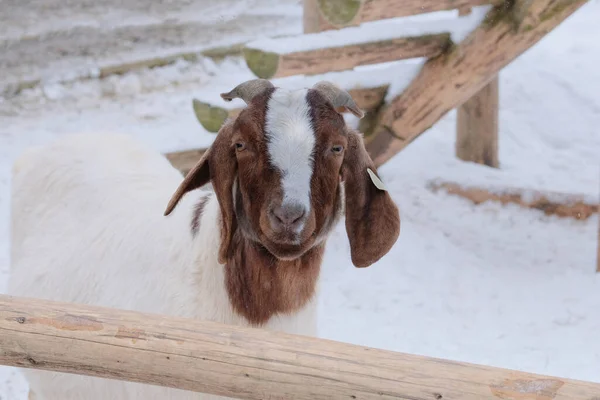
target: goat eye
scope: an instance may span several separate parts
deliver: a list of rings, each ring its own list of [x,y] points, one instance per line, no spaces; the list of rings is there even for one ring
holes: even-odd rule
[[[338,154],[342,152],[343,150],[343,146],[333,146],[331,150],[334,153]]]
[[[236,144],[235,142],[235,147],[237,151],[240,151],[245,149],[245,144],[241,142],[237,142]]]

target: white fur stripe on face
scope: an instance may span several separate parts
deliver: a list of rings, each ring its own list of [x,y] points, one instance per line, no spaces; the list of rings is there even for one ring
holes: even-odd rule
[[[310,114],[310,106],[306,100],[307,90],[288,91],[278,88],[273,92],[269,101],[266,117],[266,133],[268,141],[268,148],[271,163],[280,170],[282,177],[282,185],[284,196],[283,201],[284,205],[289,202],[302,204],[308,213],[310,209],[310,184],[313,171],[313,153],[315,142],[315,137]]]

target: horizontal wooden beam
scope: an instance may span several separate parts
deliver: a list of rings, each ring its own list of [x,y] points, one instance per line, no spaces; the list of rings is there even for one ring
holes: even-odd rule
[[[205,148],[198,149],[194,149],[172,152],[164,154],[171,164],[177,169],[184,175],[188,173],[200,159],[201,157],[207,149]]]
[[[0,295],[0,364],[5,365],[122,380],[244,399],[396,399],[430,400],[441,399],[481,400],[516,399],[591,400],[600,394],[600,384],[545,376],[485,366],[388,351],[310,337],[189,319],[36,299],[19,298]]]
[[[597,266],[596,270],[599,274],[600,272],[600,216],[599,214],[598,221],[598,234],[597,253]],[[600,178],[599,181],[600,183]]]
[[[463,10],[478,6],[490,4],[499,4],[504,0],[413,0],[409,1],[385,0],[310,0],[317,4],[318,10],[318,20],[319,30],[337,29],[350,26],[355,26],[367,22],[416,15],[426,13],[458,9]],[[311,17],[316,20],[316,14]]]
[[[320,74],[328,72],[349,70],[358,66],[383,63],[412,58],[427,57],[434,57],[442,53],[450,44],[450,33],[410,37],[406,37],[333,47],[323,47],[299,51],[283,51],[279,52],[267,51],[258,48],[246,47],[244,51],[245,60],[251,71],[260,78],[269,79],[304,74],[309,75]]]
[[[251,71],[258,77],[267,79],[297,75],[311,75],[329,72],[350,70],[358,66],[378,64],[413,58],[429,58],[438,55],[452,45],[452,41],[460,42],[465,35],[475,28],[481,20],[483,14],[479,12],[461,17],[457,15],[445,15],[433,20],[418,21],[407,18],[390,19],[376,23],[341,29],[272,38],[262,38],[247,43],[244,49],[246,62]],[[315,29],[311,21],[313,15],[309,13],[304,22],[308,25],[311,31]],[[310,10],[311,4],[309,0],[304,6]]]
[[[442,190],[450,194],[464,198],[477,205],[490,201],[502,204],[515,204],[522,207],[540,210],[547,215],[552,215],[580,220],[586,220],[599,212],[600,207],[597,201],[593,201],[585,196],[581,195],[513,187],[481,187],[453,182],[436,180],[428,183],[428,187],[435,192]]]
[[[513,7],[498,6],[492,9],[482,24],[465,39],[450,51],[426,63],[419,74],[405,91],[394,98],[381,113],[380,121],[374,132],[367,140],[367,148],[376,165],[380,166],[396,154],[434,124],[449,111],[464,103],[497,75],[499,71],[531,47],[584,4],[587,0],[515,0]],[[518,21],[527,21],[519,25]]]

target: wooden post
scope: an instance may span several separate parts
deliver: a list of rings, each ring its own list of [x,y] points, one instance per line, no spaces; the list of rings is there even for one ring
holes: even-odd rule
[[[129,381],[244,399],[349,400],[413,399],[426,400],[445,399],[480,400],[516,399],[595,400],[600,392],[600,384],[539,375],[493,367],[394,352],[317,338],[203,321],[100,307],[0,295],[0,365],[12,366]]]
[[[303,30],[305,34],[320,32],[321,30],[321,22],[320,13],[318,5],[317,0],[304,0],[303,15]]]
[[[473,162],[495,168],[499,167],[498,152],[498,126],[499,104],[499,79],[497,75],[475,95],[465,102],[457,111],[457,122],[456,155],[460,160]]]

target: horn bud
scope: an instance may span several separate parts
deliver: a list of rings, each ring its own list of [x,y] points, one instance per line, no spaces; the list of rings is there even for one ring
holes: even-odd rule
[[[312,88],[317,91],[327,99],[337,111],[349,111],[358,118],[364,118],[364,113],[356,104],[348,92],[327,81],[320,81],[313,86]]]
[[[221,93],[220,96],[226,101],[230,101],[236,98],[240,98],[248,105],[252,100],[256,96],[264,92],[265,91],[274,87],[272,83],[265,79],[254,79],[242,83],[238,85],[228,93]]]

